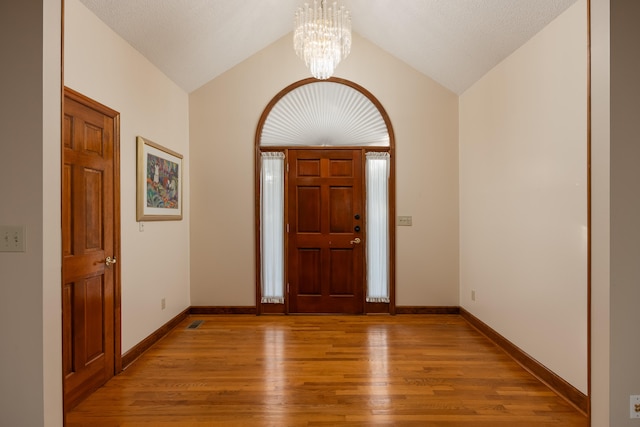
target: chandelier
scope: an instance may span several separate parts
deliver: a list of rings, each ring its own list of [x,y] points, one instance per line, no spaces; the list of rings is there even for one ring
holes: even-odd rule
[[[336,0],[328,7],[326,0],[314,0],[312,6],[307,3],[296,11],[294,23],[294,48],[297,56],[304,60],[312,75],[318,79],[328,79],[333,73],[338,64],[349,55],[351,47],[351,21],[349,12],[341,5],[339,7]]]

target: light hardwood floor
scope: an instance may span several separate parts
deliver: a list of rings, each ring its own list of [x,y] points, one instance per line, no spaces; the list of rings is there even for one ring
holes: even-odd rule
[[[203,426],[471,426],[475,427],[560,426],[588,427],[588,419],[523,369],[501,350],[470,326],[459,315],[335,316],[248,316],[240,315],[198,316],[192,315],[148,351],[125,371],[111,380],[67,415],[67,427],[144,426],[148,427]],[[205,320],[198,329],[186,329],[194,320]]]

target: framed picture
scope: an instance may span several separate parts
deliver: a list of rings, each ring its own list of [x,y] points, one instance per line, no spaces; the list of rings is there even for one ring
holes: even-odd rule
[[[137,136],[137,221],[182,220],[182,178],[183,156],[162,146],[142,137]]]

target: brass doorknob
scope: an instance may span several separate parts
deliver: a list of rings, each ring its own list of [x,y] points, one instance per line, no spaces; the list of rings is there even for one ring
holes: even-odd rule
[[[117,262],[116,258],[107,257],[105,261],[105,263],[107,266],[108,267],[116,263]]]
[[[350,243],[353,244],[357,244],[361,243],[361,239],[357,237],[353,240],[352,239]]]

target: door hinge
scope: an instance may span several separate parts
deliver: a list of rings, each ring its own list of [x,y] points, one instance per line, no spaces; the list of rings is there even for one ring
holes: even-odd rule
[[[286,225],[286,232],[289,233],[290,229],[288,222]]]
[[[286,166],[286,171],[288,174],[289,170],[289,164],[287,161]]]

